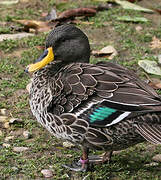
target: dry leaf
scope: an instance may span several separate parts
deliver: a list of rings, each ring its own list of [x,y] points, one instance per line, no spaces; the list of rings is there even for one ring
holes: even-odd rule
[[[70,19],[74,17],[85,16],[93,16],[95,15],[97,11],[93,8],[75,8],[77,9],[73,9],[67,10],[63,12],[59,15],[57,19],[54,20],[58,21],[62,21],[68,19]]]
[[[109,59],[113,59],[115,55],[116,56],[118,54],[115,48],[114,47],[109,45],[110,46],[107,46],[103,48],[100,50],[96,51],[92,51],[92,53],[90,53],[96,57],[107,57]]]
[[[152,41],[150,45],[151,50],[152,49],[161,48],[161,40],[157,38],[154,36],[152,39]]]
[[[138,60],[138,65],[144,69],[147,73],[158,75],[161,75],[161,69],[158,65],[156,61],[144,60],[140,60],[139,62]]]
[[[153,88],[157,90],[157,89],[161,89],[161,80],[155,78],[151,78],[149,83],[148,84]]]
[[[34,20],[14,20],[14,21],[23,25],[24,25],[24,31],[30,32],[29,31],[31,30],[29,29],[33,29],[37,32],[47,32],[51,30],[51,25],[50,27],[49,22],[38,21]]]
[[[41,169],[41,172],[45,178],[51,178],[53,176],[53,172],[51,170],[47,169],[43,169],[42,171]]]

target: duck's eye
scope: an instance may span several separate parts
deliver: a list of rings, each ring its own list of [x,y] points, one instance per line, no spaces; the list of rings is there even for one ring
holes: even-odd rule
[[[62,42],[65,42],[66,40],[67,39],[62,39]]]

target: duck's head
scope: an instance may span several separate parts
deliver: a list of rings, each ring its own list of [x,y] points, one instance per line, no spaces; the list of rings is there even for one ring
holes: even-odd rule
[[[54,61],[55,63],[58,62],[65,64],[76,62],[88,63],[89,62],[90,54],[90,47],[88,39],[86,35],[79,29],[73,25],[67,24],[65,24],[57,27],[51,31],[47,37],[46,42],[46,47],[44,53],[36,60],[34,64],[27,65],[26,72],[33,72],[38,70],[42,68],[51,62]]]

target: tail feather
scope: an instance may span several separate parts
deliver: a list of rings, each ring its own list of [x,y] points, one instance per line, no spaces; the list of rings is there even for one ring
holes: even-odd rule
[[[138,124],[137,127],[137,132],[142,136],[148,141],[154,144],[161,144],[161,125],[157,125],[145,124]]]

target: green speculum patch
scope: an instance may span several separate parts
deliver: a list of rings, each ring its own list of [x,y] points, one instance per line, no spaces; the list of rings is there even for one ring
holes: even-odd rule
[[[95,110],[90,116],[90,123],[94,123],[96,121],[101,121],[108,117],[112,114],[116,112],[116,110],[112,108],[106,107],[98,107],[100,108],[96,109]]]

